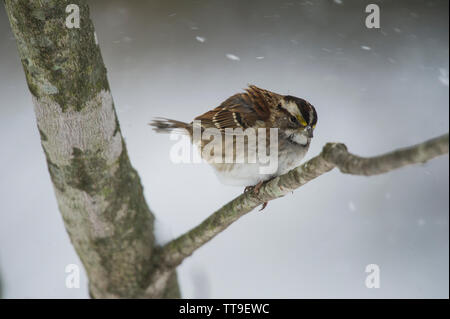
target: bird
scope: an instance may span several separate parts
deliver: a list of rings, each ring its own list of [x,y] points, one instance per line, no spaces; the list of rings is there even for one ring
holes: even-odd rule
[[[309,149],[318,118],[315,107],[304,99],[289,95],[284,95],[260,88],[254,85],[249,85],[243,92],[232,95],[218,106],[207,112],[196,117],[190,123],[161,117],[154,119],[150,124],[157,133],[180,133],[189,135],[193,144],[197,146],[201,154],[202,159],[211,165],[220,181],[224,184],[245,187],[244,192],[252,190],[257,194],[263,183],[275,177],[286,173],[299,165]],[[269,170],[268,158],[277,164]],[[264,203],[261,210],[265,208],[268,203]],[[200,138],[196,137],[196,132],[200,133]]]

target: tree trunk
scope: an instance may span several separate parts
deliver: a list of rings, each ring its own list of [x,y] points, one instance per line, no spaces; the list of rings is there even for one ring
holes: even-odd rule
[[[5,0],[6,9],[17,44],[27,81],[32,97],[42,144],[60,211],[70,238],[88,274],[91,297],[180,297],[175,270],[160,280],[157,289],[148,290],[154,268],[152,255],[154,248],[153,222],[154,218],[145,201],[141,184],[137,173],[130,164],[125,144],[122,137],[106,75],[106,69],[103,62],[92,22],[89,17],[89,8],[84,0],[63,1],[59,0],[33,1],[25,0]],[[70,3],[79,6],[80,28],[70,28],[66,27],[66,8]]]

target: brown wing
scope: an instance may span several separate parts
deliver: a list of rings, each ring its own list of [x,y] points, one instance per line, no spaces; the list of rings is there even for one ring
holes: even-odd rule
[[[255,126],[256,121],[265,121],[269,119],[270,115],[270,108],[276,106],[281,97],[281,96],[272,92],[264,90],[250,84],[245,93],[236,94],[229,98],[216,108],[201,115],[195,118],[195,120],[200,120],[202,124],[202,127],[214,127],[223,130],[226,128],[240,128],[244,129]]]

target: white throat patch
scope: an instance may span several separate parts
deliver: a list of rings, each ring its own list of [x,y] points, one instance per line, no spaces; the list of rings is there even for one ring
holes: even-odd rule
[[[302,145],[304,146],[308,144],[308,138],[302,134],[294,134],[292,137],[292,141],[300,145]]]

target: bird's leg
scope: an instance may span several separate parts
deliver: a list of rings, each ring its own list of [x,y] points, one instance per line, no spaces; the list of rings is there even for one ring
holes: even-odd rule
[[[260,182],[255,185],[250,186],[246,186],[244,190],[244,193],[246,193],[253,190],[254,194],[258,194],[261,187],[264,182],[262,181]]]
[[[260,189],[262,186],[264,182],[262,181],[261,181],[255,185],[253,190],[255,194],[259,194]]]
[[[258,194],[264,182],[265,181],[260,181],[260,182],[253,186],[249,186],[245,187],[244,192],[245,193],[250,192],[248,191],[253,191],[254,194]],[[268,202],[264,202],[262,205],[262,208],[258,211],[261,211],[265,209],[268,204]]]

